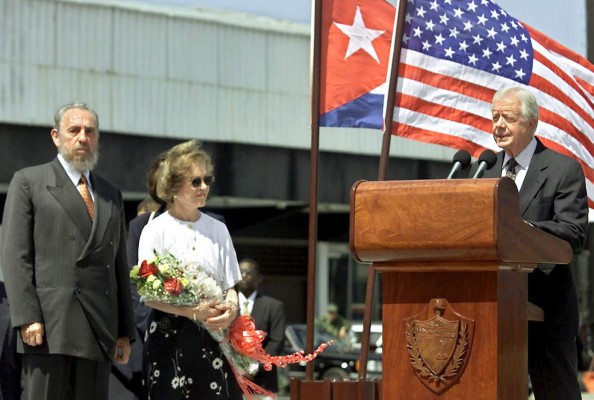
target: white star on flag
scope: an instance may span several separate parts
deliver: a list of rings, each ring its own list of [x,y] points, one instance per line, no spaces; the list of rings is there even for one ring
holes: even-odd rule
[[[345,56],[345,60],[361,48],[368,53],[371,57],[379,63],[380,62],[375,49],[372,44],[372,41],[382,35],[386,31],[380,30],[376,30],[367,28],[364,23],[359,6],[357,6],[355,15],[353,25],[340,24],[334,21],[334,23],[343,33],[349,37],[349,44]]]

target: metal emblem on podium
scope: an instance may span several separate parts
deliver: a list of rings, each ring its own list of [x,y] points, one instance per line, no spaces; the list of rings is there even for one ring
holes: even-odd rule
[[[466,318],[455,312],[444,298],[435,298],[430,301],[427,310],[411,318],[405,319],[407,348],[411,365],[416,375],[425,386],[436,394],[444,392],[460,377],[469,358],[474,331],[474,320]],[[425,316],[431,318],[426,320],[418,320]]]

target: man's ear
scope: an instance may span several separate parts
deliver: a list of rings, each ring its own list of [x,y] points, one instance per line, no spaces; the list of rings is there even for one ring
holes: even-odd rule
[[[58,132],[54,127],[50,132],[50,134],[55,145],[58,146],[59,144],[59,136]]]
[[[538,119],[536,118],[531,118],[529,122],[530,126],[529,124],[531,130],[533,134],[537,131],[536,130],[538,123]]]

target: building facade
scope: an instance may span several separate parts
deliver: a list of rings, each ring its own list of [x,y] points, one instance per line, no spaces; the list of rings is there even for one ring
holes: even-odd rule
[[[3,208],[7,188],[14,171],[23,167],[50,161],[56,152],[49,134],[55,109],[66,103],[79,100],[89,103],[100,115],[101,155],[98,172],[123,191],[129,220],[135,215],[137,203],[146,197],[145,174],[154,156],[183,140],[200,139],[214,158],[216,179],[207,208],[224,216],[240,258],[250,257],[260,261],[265,278],[262,290],[284,301],[289,322],[305,322],[307,277],[307,246],[310,182],[310,26],[275,19],[209,10],[192,10],[142,5],[113,0],[3,0],[0,4],[0,154],[0,212]],[[349,318],[360,318],[367,270],[352,259],[348,246],[350,188],[359,179],[377,179],[382,132],[363,129],[323,128],[320,133],[318,204],[318,241],[317,306],[320,313],[328,301],[338,302]],[[454,150],[393,137],[387,179],[434,179],[447,177]]]

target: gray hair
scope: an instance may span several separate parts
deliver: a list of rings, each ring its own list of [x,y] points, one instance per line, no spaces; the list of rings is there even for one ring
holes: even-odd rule
[[[64,105],[57,110],[54,116],[54,127],[59,133],[60,124],[64,114],[71,109],[79,109],[87,111],[93,114],[95,120],[97,131],[99,131],[99,121],[98,114],[89,106],[83,102],[75,102]]]
[[[534,95],[526,87],[520,86],[511,86],[500,89],[496,92],[493,98],[493,102],[498,101],[499,99],[508,95],[514,95],[521,103],[521,114],[524,119],[530,119],[534,118],[538,121],[539,117],[539,113],[538,104]]]

